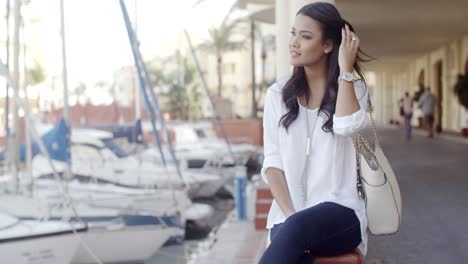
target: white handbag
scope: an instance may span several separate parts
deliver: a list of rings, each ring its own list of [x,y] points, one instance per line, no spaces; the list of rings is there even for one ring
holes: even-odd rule
[[[401,196],[399,186],[395,174],[382,150],[378,140],[376,128],[372,113],[372,107],[370,99],[368,101],[368,110],[373,132],[375,143],[374,151],[369,144],[364,138],[361,133],[357,133],[353,140],[356,151],[357,167],[358,171],[357,178],[357,184],[358,192],[365,201],[366,205],[368,222],[368,228],[371,234],[378,235],[393,234],[398,232],[401,221]]]

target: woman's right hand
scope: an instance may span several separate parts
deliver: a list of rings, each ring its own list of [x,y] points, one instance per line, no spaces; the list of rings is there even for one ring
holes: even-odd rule
[[[284,174],[283,170],[273,167],[269,167],[265,172],[268,184],[269,184],[273,197],[285,216],[288,217],[295,213],[295,209],[291,200],[289,191]]]

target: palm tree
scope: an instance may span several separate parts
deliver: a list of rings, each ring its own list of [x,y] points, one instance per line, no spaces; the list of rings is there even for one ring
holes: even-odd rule
[[[188,64],[187,59],[180,57],[176,57],[176,61],[173,57],[169,57],[161,60],[159,67],[149,64],[150,65],[149,69],[150,77],[162,87],[160,95],[165,97],[167,101],[166,109],[165,110],[171,113],[175,119],[182,120],[188,120],[192,118],[198,118],[201,112],[200,99],[199,84],[196,78],[196,71],[193,65]]]
[[[34,85],[42,82],[45,80],[46,76],[44,69],[41,64],[37,61],[34,61],[34,65],[30,68],[27,69],[28,80],[28,84]]]
[[[26,68],[26,72],[25,76],[27,76],[24,81],[26,82],[24,84],[26,88],[29,85],[35,85],[43,82],[46,78],[46,74],[44,69],[41,64],[37,61],[34,61],[34,65],[30,68]],[[36,101],[36,105],[39,109],[40,95],[41,94],[39,91]],[[27,90],[25,87],[25,94],[27,94]]]
[[[262,68],[261,75],[261,82],[258,93],[256,97],[255,104],[257,104],[261,97],[265,95],[265,94],[264,90],[268,88],[270,85],[274,83],[275,79],[271,79],[271,77],[267,79],[266,74],[266,62],[269,50],[270,51],[275,51],[276,47],[275,46],[275,36],[271,34],[264,36],[260,35],[261,43],[261,70]],[[260,107],[256,106],[257,111],[263,112],[263,107]]]
[[[259,111],[263,112],[263,108],[259,107],[258,104],[260,97],[264,94],[263,91],[265,88],[270,86],[274,82],[271,80],[266,80],[266,62],[268,51],[275,50],[275,36],[271,34],[264,35],[260,27],[256,26],[254,21],[251,19],[251,28],[250,32],[251,36],[250,42],[251,46],[252,72],[252,89],[251,93],[252,107],[251,118],[257,118]],[[255,69],[255,63],[256,65],[255,56],[255,42],[259,42],[261,51],[261,81],[257,85]]]
[[[218,92],[218,96],[221,96],[222,84],[222,68],[223,56],[225,52],[243,49],[245,46],[245,41],[236,41],[232,39],[235,34],[240,34],[236,30],[245,24],[245,20],[241,18],[229,22],[226,18],[221,25],[217,28],[213,28],[209,29],[210,40],[200,45],[200,48],[205,50],[211,53],[215,54],[217,62],[217,75],[218,83],[217,88]]]
[[[85,97],[86,96],[86,92],[87,88],[85,83],[81,81],[80,81],[77,86],[73,89],[73,94],[77,99],[77,104],[79,104],[81,98]]]

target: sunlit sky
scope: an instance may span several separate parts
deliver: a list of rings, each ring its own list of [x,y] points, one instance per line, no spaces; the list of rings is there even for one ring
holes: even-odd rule
[[[133,64],[133,59],[119,1],[115,0],[65,0],[65,15],[68,70],[69,82],[71,86],[80,81],[91,84],[101,80],[111,81],[113,72],[122,66]],[[141,44],[140,48],[144,58],[173,54],[178,45],[184,45],[182,31],[184,27],[192,34],[194,39],[202,39],[208,36],[208,28],[219,23],[229,11],[235,0],[206,0],[193,9],[192,5],[199,0],[144,0],[130,1],[126,0],[126,4],[132,22],[137,22],[137,32]],[[60,0],[31,0],[28,9],[24,9],[24,18],[39,17],[38,22],[26,29],[27,41],[33,42],[34,47],[41,55],[41,60],[49,76],[55,76],[60,77],[61,67],[60,16]],[[6,0],[0,0],[1,9],[5,7]],[[4,32],[3,16],[0,32]],[[13,12],[14,1],[11,2]]]

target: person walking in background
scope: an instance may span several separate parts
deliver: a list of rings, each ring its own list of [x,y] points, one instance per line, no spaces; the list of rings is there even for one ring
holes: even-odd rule
[[[398,102],[400,115],[403,119],[404,116],[403,103],[403,98],[401,98],[401,100],[400,98]]]
[[[407,91],[402,99],[402,103],[401,101],[402,106],[402,110],[404,122],[404,126],[405,136],[407,140],[410,140],[412,131],[411,125],[411,121],[413,113],[413,109],[412,105],[413,103],[413,99],[409,94]]]
[[[428,136],[432,138],[433,136],[434,116],[436,100],[436,96],[431,93],[430,88],[426,88],[426,91],[422,94],[420,99],[419,100],[419,106],[421,109],[424,115],[424,123],[425,127],[428,132]]]

